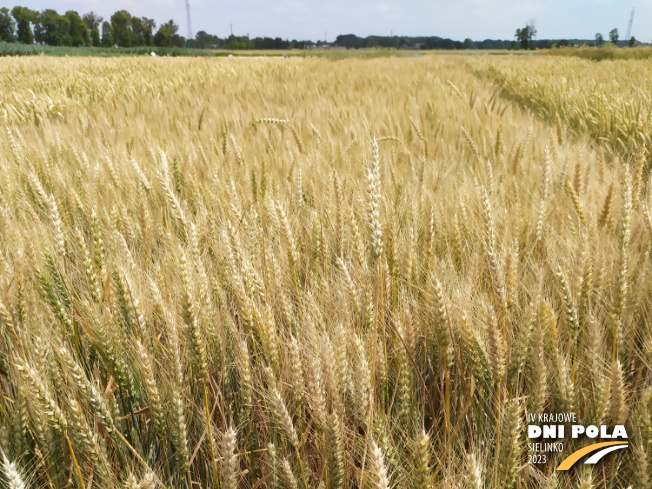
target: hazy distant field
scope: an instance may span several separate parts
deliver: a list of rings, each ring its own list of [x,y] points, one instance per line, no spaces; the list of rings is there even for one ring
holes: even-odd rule
[[[649,488],[652,477],[652,219],[651,160],[652,68],[645,60],[595,63],[572,58],[411,56],[332,61],[312,58],[196,59],[1,58],[0,70],[0,487],[251,488]],[[576,413],[580,424],[626,425],[629,445],[592,466],[580,463],[568,472],[554,472],[559,462],[588,441],[564,439],[564,453],[547,453],[546,464],[530,464],[527,413]]]
[[[0,56],[27,56],[40,55],[60,57],[70,56],[89,57],[124,57],[147,56],[153,53],[159,56],[184,57],[217,57],[221,56],[246,57],[289,57],[324,58],[335,60],[351,58],[404,57],[434,55],[488,55],[505,54],[528,55],[528,51],[484,50],[463,50],[459,51],[443,50],[412,50],[375,48],[371,49],[324,50],[320,49],[254,50],[201,49],[142,46],[125,48],[121,47],[86,47],[52,46],[36,44],[4,43],[0,44]],[[579,53],[593,52],[589,50],[575,50]]]

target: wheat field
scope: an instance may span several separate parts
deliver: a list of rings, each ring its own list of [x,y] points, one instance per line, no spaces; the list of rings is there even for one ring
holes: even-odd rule
[[[5,58],[0,61],[0,480],[8,488],[461,488],[650,488],[652,477],[652,204],[649,125],[652,68],[643,61],[620,61],[633,75],[609,84],[614,65],[573,59],[424,56],[417,58],[344,59],[175,59]],[[596,464],[555,472],[563,453],[550,453],[547,465],[528,464],[527,413],[574,412],[582,424],[626,425],[630,446]],[[565,455],[582,446],[579,440],[566,440]]]

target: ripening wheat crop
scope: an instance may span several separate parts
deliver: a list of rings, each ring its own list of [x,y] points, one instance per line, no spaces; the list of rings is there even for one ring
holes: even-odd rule
[[[585,96],[575,92],[557,100],[552,92],[504,81],[527,75],[544,83],[547,66],[523,59],[490,61],[502,81],[486,76],[490,64],[477,58],[433,57],[329,61],[313,59],[1,59],[0,85],[0,486],[14,488],[506,488],[649,488],[652,477],[652,197],[648,139],[625,127],[625,135],[576,130],[576,107]],[[599,466],[554,473],[564,454],[550,453],[547,465],[528,464],[527,413],[574,412],[583,424],[626,425],[630,448],[610,455]],[[586,128],[628,116],[626,100],[606,97],[585,113]],[[567,58],[562,65],[590,86],[594,64]],[[515,103],[514,99],[533,105],[548,103],[560,117],[546,120]],[[621,89],[639,107],[648,107],[650,92]],[[567,440],[566,454],[582,446],[579,440]],[[549,75],[554,90],[573,90]],[[651,75],[649,65],[624,65]]]
[[[530,107],[537,113],[557,125],[565,124],[573,134],[589,135],[601,145],[609,158],[638,155],[648,156],[652,150],[652,140],[649,129],[652,122],[652,91],[649,82],[652,71],[647,61],[604,61],[598,63],[584,60],[546,57],[513,64],[508,60],[489,63],[478,63],[475,67],[476,71],[497,83],[509,97]]]

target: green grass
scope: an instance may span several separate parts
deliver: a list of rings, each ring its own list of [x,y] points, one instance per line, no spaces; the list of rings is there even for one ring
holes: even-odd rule
[[[211,57],[232,55],[246,57],[255,57],[262,56],[266,57],[295,56],[308,57],[308,56],[331,59],[395,57],[412,56],[426,53],[422,51],[387,49],[353,50],[237,50],[210,50],[186,48],[168,48],[145,46],[127,48],[83,47],[69,47],[40,45],[34,44],[30,45],[17,43],[0,43],[0,56],[22,56],[31,55],[62,56],[97,56],[101,57],[128,56],[142,56],[153,52],[159,56],[207,56]]]
[[[72,47],[52,46],[32,44],[32,45],[16,43],[0,43],[0,56],[26,56],[30,55],[65,56],[80,56],[84,57],[91,56],[105,57],[124,56],[142,56],[153,52],[159,56],[207,56],[211,57],[228,55],[228,52],[218,52],[207,50],[184,48],[174,48],[143,46],[126,48],[84,47]]]
[[[376,49],[322,50],[212,50],[185,48],[169,48],[145,46],[126,48],[80,47],[49,46],[45,45],[12,43],[0,43],[0,56],[21,56],[38,55],[55,56],[105,57],[128,56],[142,56],[153,52],[159,56],[207,56],[211,57],[231,55],[241,57],[279,57],[283,56],[304,57],[316,57],[334,60],[354,58],[366,59],[390,57],[407,57],[430,54],[443,55],[489,55],[506,54],[510,51],[500,50],[466,50],[462,51],[452,50],[416,50]]]

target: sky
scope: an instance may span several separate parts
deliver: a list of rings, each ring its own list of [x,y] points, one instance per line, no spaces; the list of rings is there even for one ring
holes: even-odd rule
[[[202,30],[223,38],[231,34],[231,24],[234,35],[264,36],[303,40],[324,40],[333,41],[338,34],[375,35],[436,36],[458,40],[471,39],[514,39],[515,30],[533,20],[538,32],[536,39],[560,39],[569,38],[592,39],[598,31],[607,39],[610,29],[618,28],[621,40],[625,37],[632,7],[636,8],[631,34],[642,42],[652,42],[652,0],[625,1],[619,0],[352,0],[190,0],[193,33]],[[73,8],[82,14],[92,10],[108,20],[114,11],[125,9],[134,15],[154,18],[158,25],[172,18],[180,27],[180,34],[185,36],[187,32],[185,0],[18,0],[13,4],[8,0],[0,0],[0,6],[22,5],[37,10],[52,8],[62,13]]]

